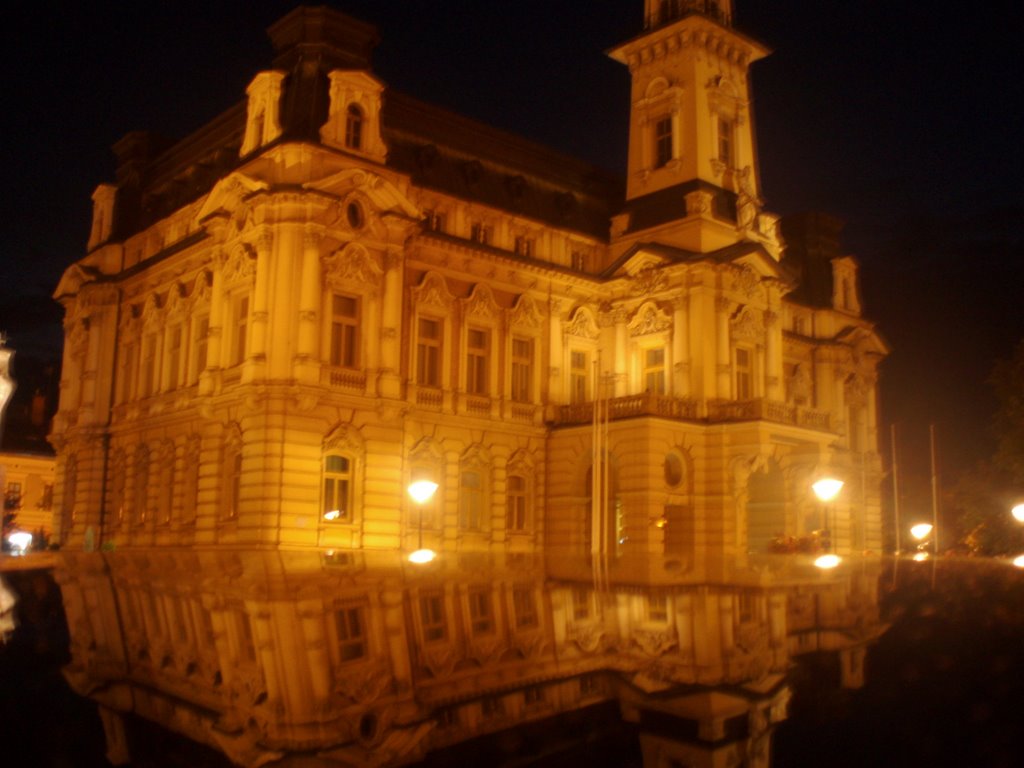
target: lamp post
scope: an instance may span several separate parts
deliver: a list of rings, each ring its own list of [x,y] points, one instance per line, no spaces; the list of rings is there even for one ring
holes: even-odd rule
[[[408,556],[409,561],[416,564],[427,564],[436,558],[436,552],[431,549],[423,547],[422,535],[423,529],[423,507],[434,495],[438,487],[437,483],[431,480],[421,479],[413,482],[408,486],[407,491],[410,497],[416,505],[419,511],[418,538],[418,548]]]
[[[812,490],[823,506],[823,523],[828,531],[829,541],[828,552],[818,557],[815,561],[816,566],[823,569],[829,569],[834,568],[841,562],[841,558],[835,553],[834,530],[833,532],[834,521],[828,522],[829,503],[835,500],[844,485],[844,481],[829,477],[824,477],[812,484]]]

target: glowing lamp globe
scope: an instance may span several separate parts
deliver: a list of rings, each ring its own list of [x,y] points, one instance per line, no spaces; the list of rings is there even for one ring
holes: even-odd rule
[[[833,478],[824,478],[817,481],[812,485],[812,489],[816,497],[823,502],[829,502],[836,498],[844,485],[843,481]]]

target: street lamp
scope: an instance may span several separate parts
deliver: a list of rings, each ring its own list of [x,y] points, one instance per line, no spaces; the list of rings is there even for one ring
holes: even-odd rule
[[[829,538],[828,545],[829,552],[817,558],[814,563],[819,569],[831,569],[837,567],[841,561],[840,557],[834,553],[834,538],[833,523],[828,522],[828,503],[836,498],[844,485],[843,481],[830,477],[818,479],[811,487],[815,495],[822,504],[825,519],[823,522],[827,529]]]
[[[413,482],[408,486],[407,491],[410,497],[419,509],[418,548],[408,556],[409,561],[415,564],[427,564],[436,558],[436,552],[431,549],[423,547],[422,537],[423,529],[423,508],[433,497],[438,487],[436,482],[424,478]]]
[[[1021,502],[1012,507],[1011,511],[1011,515],[1019,522],[1024,522],[1024,502]]]

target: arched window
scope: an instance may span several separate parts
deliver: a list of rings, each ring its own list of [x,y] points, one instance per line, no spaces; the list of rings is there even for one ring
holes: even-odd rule
[[[463,469],[460,475],[459,502],[459,523],[461,528],[465,530],[482,530],[484,521],[484,493],[482,472],[475,468],[470,469]]]
[[[507,520],[506,525],[509,532],[521,532],[526,530],[528,525],[528,508],[527,481],[526,477],[516,474],[510,474],[507,478]]]
[[[324,457],[323,470],[322,501],[322,515],[324,520],[331,522],[351,522],[352,518],[353,461],[348,457],[337,454],[330,454]]]
[[[345,140],[345,147],[353,149],[362,149],[362,138],[364,119],[364,114],[360,107],[354,104],[350,104],[346,111]]]

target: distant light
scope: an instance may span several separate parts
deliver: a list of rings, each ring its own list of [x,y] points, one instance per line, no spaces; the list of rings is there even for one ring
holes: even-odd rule
[[[826,554],[818,557],[814,562],[815,566],[821,569],[831,569],[836,567],[841,563],[841,559],[838,555],[832,554]]]
[[[1024,555],[1019,555],[1013,559],[1012,564],[1019,568],[1024,568]]]
[[[933,531],[933,526],[928,523],[918,523],[910,528],[910,532],[916,539],[921,540],[927,537]]]
[[[338,519],[341,515],[340,510],[335,509],[324,513],[324,519],[329,520],[334,520]]]
[[[418,480],[413,482],[409,485],[407,490],[410,496],[416,503],[421,505],[426,503],[431,499],[438,488],[438,484],[430,480]]]
[[[31,545],[33,538],[31,533],[23,531],[15,531],[8,535],[7,539],[12,549],[12,553],[16,555],[23,555]]]
[[[823,478],[812,484],[812,489],[818,499],[823,502],[828,502],[834,500],[844,486],[844,481],[833,478]]]
[[[929,557],[929,552],[918,552],[913,556],[912,560],[919,562],[926,561]]]
[[[419,549],[409,554],[408,559],[411,562],[415,564],[424,564],[433,561],[437,556],[435,551],[427,548]]]
[[[1020,522],[1024,522],[1024,503],[1019,503],[1014,506],[1011,510],[1011,514],[1016,520]]]

